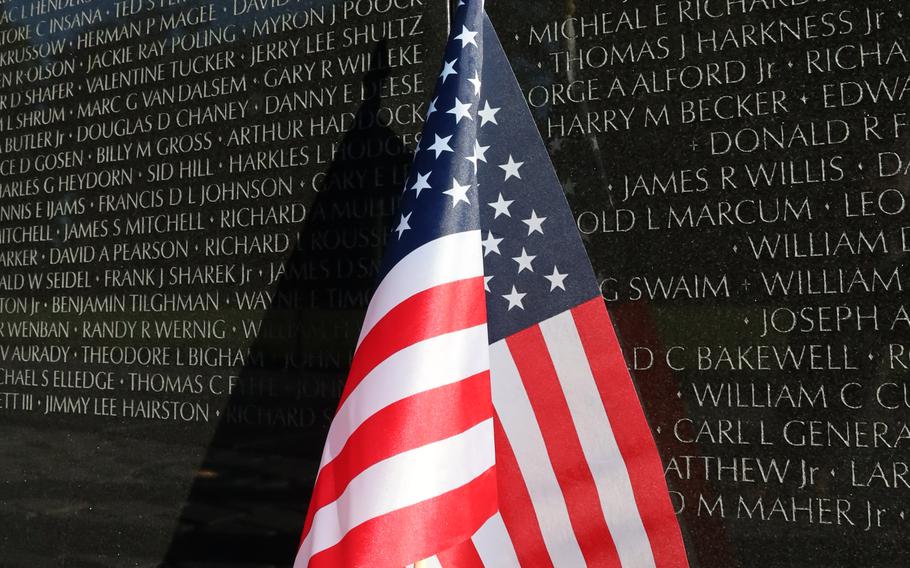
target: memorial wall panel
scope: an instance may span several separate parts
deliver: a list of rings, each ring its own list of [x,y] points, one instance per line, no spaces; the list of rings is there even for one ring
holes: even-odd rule
[[[287,566],[293,557],[327,428],[335,409],[396,206],[435,83],[448,26],[448,7],[440,0],[0,0],[0,564],[7,566]],[[908,308],[910,81],[909,19],[901,3],[882,0],[614,0],[488,0],[487,6],[565,187],[656,438],[693,567],[894,566],[910,563],[909,519],[910,313]]]
[[[447,11],[430,2],[249,0],[214,2],[167,0],[84,1],[6,1],[0,7],[0,417],[3,435],[0,498],[3,566],[153,566],[166,559],[170,565],[286,565],[293,558],[322,446],[376,274],[386,230],[415,147],[434,82],[448,24]]]
[[[666,475],[694,566],[902,566],[910,562],[910,548],[904,538],[910,518],[908,463],[908,272],[908,71],[907,16],[901,3],[792,0],[684,0],[632,2],[538,2],[533,12],[516,11],[509,2],[488,5],[554,159],[618,328],[666,467]]]

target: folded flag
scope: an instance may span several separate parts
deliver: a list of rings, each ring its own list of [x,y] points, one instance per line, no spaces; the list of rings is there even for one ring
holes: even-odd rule
[[[328,435],[295,567],[399,567],[415,564],[436,567],[688,567],[679,527],[671,506],[660,459],[588,259],[549,157],[503,50],[479,0],[465,0],[457,8],[443,66],[388,247],[377,290],[369,306],[342,399]]]

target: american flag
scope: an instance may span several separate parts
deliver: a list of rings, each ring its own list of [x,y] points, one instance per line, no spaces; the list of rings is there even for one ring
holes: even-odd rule
[[[390,241],[377,290],[370,304],[340,406],[329,432],[295,567],[445,567],[688,567],[679,527],[671,505],[659,456],[565,197],[508,61],[479,0],[459,2],[439,79]]]

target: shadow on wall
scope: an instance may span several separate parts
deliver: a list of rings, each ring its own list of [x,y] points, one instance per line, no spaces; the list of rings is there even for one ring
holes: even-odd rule
[[[242,369],[179,517],[165,561],[164,567],[287,566],[293,562],[328,426],[336,408],[367,303],[371,295],[384,244],[412,158],[410,151],[393,129],[379,125],[380,87],[390,72],[380,63],[363,80],[368,96],[357,113],[355,123],[342,140],[319,193],[308,213],[295,250],[283,266],[275,268],[274,296],[250,349],[263,359]],[[385,60],[386,46],[383,41],[377,48],[373,62]]]

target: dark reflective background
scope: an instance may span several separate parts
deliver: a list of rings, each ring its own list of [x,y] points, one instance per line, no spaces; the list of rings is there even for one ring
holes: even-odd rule
[[[5,327],[0,345],[70,347],[67,360],[22,362],[5,353],[1,391],[10,391],[0,412],[3,434],[0,501],[4,566],[285,566],[293,559],[327,426],[334,412],[395,208],[417,139],[447,28],[447,12],[420,6],[315,2],[203,4],[95,3],[48,12],[28,3],[7,3],[7,29],[29,28],[3,37],[19,55],[2,68],[11,83],[0,91],[6,102],[3,144],[25,145],[0,156],[38,162],[60,155],[61,164],[47,172],[4,170],[1,205],[51,200],[55,214],[11,212],[2,225],[48,231],[48,242],[3,243],[3,252],[36,249],[36,265],[2,267],[4,272],[27,274],[70,272],[89,285],[71,289],[3,289],[1,296],[38,299],[37,313],[2,313],[4,321],[66,322],[69,337],[14,337]],[[75,378],[54,380],[54,372],[111,372],[110,390],[73,387]],[[101,258],[105,245],[177,251],[171,258]],[[28,105],[15,92],[57,85],[73,93]],[[31,196],[18,188],[77,175],[69,188]],[[60,147],[31,147],[27,132],[48,130]],[[58,310],[57,297],[96,299],[76,312]],[[137,293],[143,301],[106,310],[103,299]],[[147,232],[127,234],[128,224],[153,216]],[[67,30],[36,36],[52,19]],[[81,347],[121,348],[90,357]],[[30,122],[36,111],[48,113],[47,125]],[[149,362],[123,358],[147,356],[153,350],[163,358]],[[108,175],[92,176],[115,169],[126,181]],[[148,281],[131,270],[151,269]],[[160,63],[166,82],[153,78]],[[46,46],[60,38],[60,53]],[[146,155],[135,147],[149,141]],[[44,78],[52,68],[63,75]]]
[[[0,361],[0,537],[3,566],[283,566],[292,558],[319,455],[369,296],[387,230],[437,71],[448,18],[437,3],[383,11],[384,2],[264,2],[146,4],[95,2],[69,8],[19,1],[4,4],[0,36],[0,228],[36,231],[31,239],[0,234],[0,348],[9,348]],[[910,481],[906,460],[908,319],[902,309],[906,279],[905,90],[908,70],[903,7],[892,2],[700,2],[491,2],[488,7],[554,159],[617,326],[665,464],[693,566],[904,566],[907,562],[904,520]],[[63,311],[63,299],[138,294],[149,300],[162,291],[202,305],[158,310]],[[95,357],[81,346],[169,348],[168,363],[118,362],[116,353]],[[149,244],[187,250],[171,258],[98,258],[103,247]],[[81,387],[65,376],[43,385],[41,371],[112,372],[113,392]],[[66,358],[17,361],[15,347],[72,348]],[[162,214],[175,224],[127,235],[112,226]],[[22,331],[21,322],[65,323],[68,336]],[[129,282],[129,269],[158,269],[165,281]],[[4,275],[69,274],[34,287]],[[114,325],[146,321],[152,331],[119,337]],[[237,279],[198,276],[194,268],[232,270]],[[173,267],[192,271],[177,284],[168,280]],[[148,155],[126,145],[150,142]],[[122,205],[120,196],[148,196]],[[214,201],[190,203],[205,192]]]

